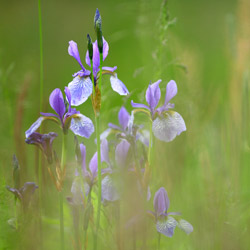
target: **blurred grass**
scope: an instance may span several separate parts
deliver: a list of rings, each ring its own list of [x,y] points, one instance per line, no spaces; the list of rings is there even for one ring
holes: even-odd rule
[[[247,12],[249,5],[248,0],[210,1],[168,1],[170,18],[177,18],[176,24],[169,27],[166,33],[160,29],[159,24],[162,4],[160,0],[122,1],[42,1],[43,34],[44,44],[44,109],[49,112],[48,97],[51,91],[57,87],[62,89],[72,79],[71,75],[78,70],[78,64],[67,53],[68,40],[73,40],[77,42],[83,61],[85,56],[87,32],[94,38],[93,25],[93,17],[96,7],[100,9],[103,20],[103,33],[110,46],[110,53],[104,64],[110,66],[117,65],[119,78],[124,82],[132,93],[134,102],[142,99],[149,82],[162,78],[162,97],[165,93],[165,85],[171,79],[175,79],[178,86],[178,94],[175,98],[176,110],[184,117],[188,131],[167,145],[155,140],[153,163],[159,174],[155,177],[152,194],[162,185],[167,189],[171,202],[170,211],[180,211],[186,219],[194,225],[194,231],[189,237],[177,229],[173,238],[162,237],[161,249],[249,249],[249,221],[250,135],[249,129],[250,115],[249,103],[250,93],[249,67],[250,53],[249,16]],[[5,184],[11,185],[11,159],[14,152],[21,158],[24,173],[23,181],[36,181],[34,148],[24,144],[24,132],[39,115],[39,40],[38,17],[36,1],[13,1],[1,2],[0,20],[0,87],[1,135],[0,164],[1,188],[0,247],[13,243],[10,237],[14,237],[5,221],[14,216],[7,208],[12,202],[5,192]],[[109,121],[117,123],[117,112],[122,102],[131,111],[130,100],[122,99],[112,91],[106,78],[106,97],[103,104],[103,131]],[[51,183],[47,187],[45,212],[48,219],[57,217],[57,205],[53,205],[53,197],[57,195]],[[46,249],[54,249],[57,245],[55,229],[59,225],[54,225],[52,220],[48,226],[46,236],[50,237],[45,243]],[[79,109],[86,115],[93,118],[90,99]],[[89,152],[94,152],[93,135],[90,140],[84,140]],[[69,146],[68,159],[73,162],[73,149]],[[54,125],[49,127],[45,124],[45,131],[53,130],[59,132]],[[68,209],[66,226],[70,226],[70,213]],[[55,145],[60,153],[60,137]],[[151,229],[152,237],[157,239],[157,232]],[[151,249],[155,249],[155,241],[149,241]],[[112,236],[107,242],[107,250],[112,242]],[[74,145],[70,137],[68,144]],[[185,70],[177,65],[184,65]],[[69,179],[66,187],[70,185]],[[26,98],[21,98],[22,93]],[[68,173],[73,175],[73,170]]]

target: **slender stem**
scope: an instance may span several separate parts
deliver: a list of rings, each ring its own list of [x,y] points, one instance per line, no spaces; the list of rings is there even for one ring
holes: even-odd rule
[[[160,250],[160,247],[161,235],[162,234],[158,233],[158,248],[156,249]]]
[[[151,164],[151,155],[152,141],[152,123],[150,120],[150,134],[149,141],[148,156],[148,161],[150,167]]]
[[[60,190],[59,195],[60,213],[60,234],[61,250],[64,250],[64,216],[63,199],[63,183],[61,183],[61,192]],[[64,133],[63,134],[62,145],[61,162],[61,172],[64,173],[65,163],[66,153],[65,155],[66,149],[65,151],[66,143],[66,137]],[[63,182],[62,179],[61,182]]]

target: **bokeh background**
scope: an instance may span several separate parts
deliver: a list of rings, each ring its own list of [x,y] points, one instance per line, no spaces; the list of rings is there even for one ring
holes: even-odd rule
[[[104,130],[109,122],[117,123],[117,112],[122,104],[131,112],[130,100],[143,101],[145,91],[150,81],[163,80],[161,87],[164,94],[166,83],[173,78],[178,84],[178,95],[174,98],[175,108],[183,117],[188,130],[168,144],[155,140],[153,163],[156,173],[153,180],[153,192],[163,185],[167,190],[171,201],[170,211],[181,211],[185,219],[192,223],[195,232],[188,236],[177,229],[173,238],[162,237],[162,249],[248,249],[250,245],[249,237],[250,215],[250,172],[250,74],[250,0],[242,0],[203,1],[197,0],[168,0],[167,10],[162,0],[114,0],[96,1],[76,0],[70,1],[42,0],[42,20],[44,71],[44,91],[43,110],[51,112],[48,101],[49,95],[54,88],[64,88],[72,79],[72,74],[79,70],[78,63],[67,54],[68,41],[76,40],[83,62],[85,57],[87,32],[94,38],[93,19],[96,7],[100,10],[103,22],[103,33],[110,46],[109,55],[104,64],[108,66],[118,66],[118,75],[132,93],[128,98],[121,98],[111,90],[108,78],[104,83],[103,112],[101,129]],[[25,144],[25,131],[39,115],[39,95],[40,61],[38,14],[38,1],[1,1],[0,7],[0,161],[0,249],[21,249],[19,243],[7,221],[15,214],[12,208],[13,198],[6,190],[5,185],[12,185],[12,155],[16,154],[21,165],[23,181],[37,181],[37,152],[34,147]],[[57,224],[48,220],[46,249],[57,249]],[[49,219],[57,216],[52,196],[47,195],[45,209]],[[87,116],[94,118],[90,99],[79,109]],[[94,136],[84,141],[92,155],[95,149]],[[68,161],[73,160],[73,139],[68,141]],[[48,132],[53,129],[58,132],[57,128],[46,124],[43,129]],[[154,232],[148,240],[154,242],[158,235]],[[54,146],[60,148],[60,137]],[[151,249],[155,249],[154,243],[149,243]],[[28,231],[27,239],[31,240]],[[70,220],[70,212],[66,219]]]

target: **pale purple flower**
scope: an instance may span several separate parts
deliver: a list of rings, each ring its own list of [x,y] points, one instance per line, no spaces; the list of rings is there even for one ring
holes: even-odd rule
[[[49,99],[50,105],[57,114],[49,113],[41,113],[42,117],[40,117],[33,123],[29,129],[25,132],[26,138],[29,138],[40,126],[44,120],[51,120],[59,124],[66,134],[69,128],[75,134],[84,137],[89,138],[94,131],[94,126],[91,120],[87,117],[83,115],[78,111],[71,107],[72,102],[70,90],[65,86],[65,91],[66,97],[68,104],[68,110],[64,100],[63,95],[60,89],[56,89],[52,91]]]
[[[82,69],[73,75],[74,79],[70,82],[68,86],[70,90],[72,98],[72,105],[77,106],[85,102],[92,93],[93,89],[93,84],[91,80],[91,72],[85,69],[81,61],[77,45],[74,41],[70,41],[69,44],[68,51],[69,55],[73,56],[79,64]],[[126,87],[122,82],[122,81],[117,78],[117,74],[114,72],[117,68],[116,66],[114,67],[102,67],[103,74],[107,74],[111,75],[110,80],[112,89],[116,92],[121,95],[127,95],[129,92]],[[93,42],[93,59],[92,57],[93,65],[93,70],[94,82],[96,83],[100,69],[100,56],[97,41]],[[109,50],[109,45],[103,37],[103,62],[106,58]],[[87,51],[85,59],[87,65],[91,68],[91,62],[89,56],[89,52]]]
[[[172,216],[178,216],[181,214],[178,212],[167,212],[168,208],[169,208],[170,202],[166,191],[165,188],[161,187],[155,194],[153,204],[154,202],[154,208],[155,212],[149,211],[150,213],[154,215],[156,223],[156,228],[158,232],[163,234],[168,237],[172,237],[174,233],[176,226],[178,227],[188,234],[190,234],[193,230],[193,226],[188,222],[182,219],[177,219]]]
[[[156,83],[150,84],[146,92],[146,100],[148,105],[143,104],[139,103],[135,103],[131,100],[131,105],[135,108],[142,108],[147,110],[150,112],[152,121],[153,121],[152,125],[152,129],[155,136],[160,140],[167,142],[172,141],[176,136],[181,134],[184,131],[186,131],[186,126],[184,121],[181,115],[175,111],[169,110],[174,108],[174,104],[168,103],[177,93],[177,87],[176,82],[172,80],[167,84],[166,88],[166,92],[164,104],[161,107],[157,108],[161,95],[161,92],[159,86],[161,80],[158,80]]]
[[[52,146],[54,139],[59,135],[55,134],[57,133],[51,132],[47,134],[41,134],[37,132],[35,132],[31,134],[25,141],[27,144],[31,144],[35,145],[40,149],[41,149],[43,153],[47,159],[50,164],[52,163],[53,159],[53,151]]]

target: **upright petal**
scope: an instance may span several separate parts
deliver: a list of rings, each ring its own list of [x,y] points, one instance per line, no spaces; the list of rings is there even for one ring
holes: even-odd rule
[[[76,43],[73,41],[69,41],[69,45],[68,50],[69,55],[75,58],[83,70],[84,72],[85,70],[85,68],[84,68],[80,59],[79,51],[78,50],[77,43]]]
[[[40,126],[45,119],[44,117],[39,117],[31,126],[25,133],[26,138],[29,138],[31,134],[33,134]]]
[[[97,151],[91,159],[89,164],[89,168],[92,174],[92,175],[94,179],[97,175],[98,167],[98,158]]]
[[[189,233],[193,232],[193,227],[190,223],[183,219],[181,219],[178,221],[178,225],[177,226],[187,234],[191,234]]]
[[[78,106],[85,102],[92,93],[93,87],[93,85],[91,79],[88,77],[82,77],[76,76],[68,85],[68,87],[70,91],[71,95],[71,105],[76,106]]]
[[[128,95],[129,93],[129,92],[126,87],[123,83],[122,81],[117,78],[117,74],[116,73],[114,77],[113,74],[110,78],[111,86],[114,91],[121,95]]]
[[[157,221],[156,227],[158,232],[163,234],[168,237],[172,237],[174,233],[174,230],[178,223],[177,222],[173,217],[168,216],[166,221],[166,218],[165,220],[166,216],[164,219],[161,219]]]
[[[64,91],[66,96],[67,101],[69,104],[68,112],[70,113],[71,111],[71,95],[70,91],[68,87],[67,88],[66,86]]]
[[[128,140],[121,140],[121,141],[117,146],[115,152],[115,157],[117,165],[121,167],[124,167],[126,163],[128,151],[129,151],[130,145],[127,141]]]
[[[175,81],[173,80],[172,80],[167,84],[166,89],[166,93],[164,105],[166,106],[169,102],[177,93],[177,86]]]
[[[61,91],[59,88],[57,88],[51,92],[49,99],[50,105],[58,115],[62,121],[62,119],[64,114],[66,109],[65,110],[65,106],[62,92]]]
[[[77,135],[84,137],[89,138],[94,131],[94,126],[91,120],[87,117],[81,114],[77,114],[72,117],[70,128],[76,136]]]
[[[149,106],[151,109],[151,111],[155,109],[156,105],[157,106],[160,99],[161,93],[159,86],[159,85],[161,81],[162,80],[158,80],[158,81],[150,85],[149,86],[146,92],[146,100],[149,105]]]
[[[130,116],[125,107],[121,107],[121,108],[118,115],[119,122],[124,131],[125,131],[128,125],[128,124],[130,117]]]
[[[154,199],[154,208],[157,215],[158,216],[162,215],[163,214],[168,210],[170,202],[168,197],[167,192],[165,189],[166,188],[161,187],[155,194]]]
[[[152,127],[155,137],[162,141],[169,142],[173,140],[176,136],[181,134],[184,131],[186,131],[186,126],[184,121],[180,114],[176,112],[172,111],[168,111],[155,119],[153,122]]]

